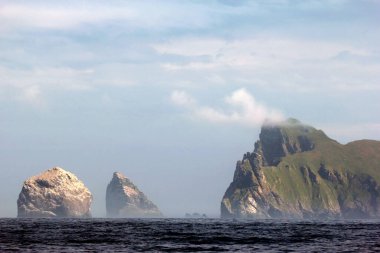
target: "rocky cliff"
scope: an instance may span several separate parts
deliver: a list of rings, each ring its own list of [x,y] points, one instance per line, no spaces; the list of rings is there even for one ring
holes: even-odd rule
[[[119,172],[115,172],[112,179],[107,188],[106,195],[106,201],[107,217],[120,217],[143,218],[149,218],[162,217],[162,214],[159,210],[156,205],[147,198],[144,193],[139,190],[130,180]]]
[[[59,167],[55,167],[46,171],[39,175],[32,177],[25,181],[23,185],[17,201],[18,209],[18,217],[90,217],[90,207],[92,200],[92,196],[90,192],[80,180],[73,174]]]
[[[231,217],[248,218],[369,218],[380,217],[380,141],[362,140],[342,145],[326,136],[322,131],[303,124],[293,118],[278,124],[267,124],[262,127],[259,140],[255,144],[253,152],[245,154],[242,160],[237,162],[236,168],[233,179],[222,200],[221,207],[221,216],[225,218]]]

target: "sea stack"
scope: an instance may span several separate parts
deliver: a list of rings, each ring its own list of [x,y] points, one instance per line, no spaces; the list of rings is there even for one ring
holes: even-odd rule
[[[139,190],[129,179],[119,172],[115,172],[111,181],[108,185],[106,193],[106,203],[107,215],[108,217],[131,218],[155,218],[164,217],[160,211],[156,205],[146,197],[144,193]]]
[[[90,208],[92,200],[92,194],[84,184],[72,173],[58,167],[56,167],[46,171],[39,175],[34,176],[26,180],[24,183],[17,202],[18,208],[18,217],[70,217],[74,218],[91,217]]]
[[[322,131],[293,119],[274,124],[266,124],[262,127],[259,140],[255,143],[253,152],[249,152],[244,155],[242,160],[237,162],[233,180],[226,191],[221,203],[221,217],[226,218],[365,218],[380,218],[380,141],[368,140],[354,141],[343,145],[331,139]]]

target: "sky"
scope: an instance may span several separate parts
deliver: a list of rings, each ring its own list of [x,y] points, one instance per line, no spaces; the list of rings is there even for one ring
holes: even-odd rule
[[[219,215],[220,201],[232,179],[236,163],[245,152],[252,151],[262,123],[267,119],[280,120],[292,117],[323,130],[332,138],[344,144],[357,139],[380,139],[380,0],[336,0],[186,1],[36,1],[0,0],[0,217],[15,217],[17,213],[16,201],[24,180],[54,166],[59,166],[74,173],[93,193],[92,215],[96,217],[105,217],[105,191],[114,171],[120,171],[133,181],[168,217],[183,217],[186,213],[199,212],[214,217]]]

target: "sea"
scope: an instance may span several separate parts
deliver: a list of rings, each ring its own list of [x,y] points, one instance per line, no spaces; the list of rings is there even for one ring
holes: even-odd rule
[[[0,252],[380,252],[380,220],[330,220],[326,221],[316,220],[264,220],[188,219],[83,219],[32,219],[1,218],[0,223]]]

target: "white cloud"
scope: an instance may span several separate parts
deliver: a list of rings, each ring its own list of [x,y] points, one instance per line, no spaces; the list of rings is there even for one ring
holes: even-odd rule
[[[227,41],[222,39],[210,38],[182,38],[176,39],[160,44],[156,44],[152,46],[158,53],[165,54],[172,54],[184,56],[212,56],[215,62],[226,65],[251,66],[257,63],[258,65],[279,63],[283,64],[283,61],[296,60],[304,60],[309,59],[318,60],[327,59],[336,55],[344,51],[350,52],[356,54],[368,54],[367,50],[359,49],[352,46],[340,43],[294,39],[290,39],[274,37],[259,37],[252,39],[246,39],[231,41]]]
[[[55,90],[88,90],[92,88],[92,82],[88,80],[93,76],[93,70],[89,69],[76,69],[64,67],[40,67],[29,69],[16,69],[0,66],[0,88],[1,88],[10,92],[8,98],[14,99],[18,101],[23,102],[41,107],[46,105],[46,100],[44,96],[46,91]]]
[[[280,121],[284,118],[282,114],[276,110],[269,108],[262,104],[256,101],[253,95],[243,88],[235,91],[229,96],[225,97],[225,102],[228,108],[223,109],[200,105],[198,102],[184,91],[173,91],[171,97],[172,102],[178,106],[182,106],[188,109],[191,115],[204,120],[217,123],[231,123],[249,126],[257,126],[263,124],[264,120]]]
[[[27,87],[39,87],[39,89],[46,87],[59,87],[63,89],[72,90],[83,90],[91,88],[91,82],[87,81],[89,77],[93,76],[94,72],[92,69],[77,69],[65,67],[38,67],[30,69],[16,69],[4,67],[0,66],[0,86],[14,88],[18,89],[19,88],[24,89]]]
[[[19,91],[20,94],[17,97],[18,100],[37,107],[41,107],[45,105],[45,101],[42,96],[41,88],[37,85],[30,85],[32,86],[28,86],[20,88]]]
[[[105,6],[101,7],[96,5],[65,4],[57,5],[42,4],[35,3],[33,4],[5,4],[1,6],[0,13],[0,20],[4,27],[12,28],[17,27],[29,27],[52,28],[71,28],[84,23],[94,23],[115,18],[129,18],[134,17],[133,12],[126,9],[121,10],[116,8],[110,8]]]
[[[191,107],[195,105],[196,103],[196,101],[184,91],[176,90],[172,92],[171,97],[172,102],[177,105],[187,107]]]
[[[50,2],[46,1],[22,2],[11,1],[0,4],[0,30],[6,30],[32,28],[55,29],[72,29],[82,25],[105,24],[108,22],[117,24],[123,26],[127,29],[145,28],[162,30],[167,28],[202,27],[214,22],[207,14],[212,10],[203,5],[194,3],[182,3],[166,1],[158,4],[154,1],[107,1],[107,3],[100,1],[73,1],[67,0],[62,2]]]
[[[24,90],[28,87],[39,87],[40,91],[57,89],[58,90],[74,90],[78,91],[91,90],[95,87],[104,86],[116,86],[120,87],[134,85],[134,83],[130,78],[133,72],[128,65],[118,64],[104,64],[100,65],[97,65],[92,68],[55,67],[46,66],[42,67],[25,68],[14,68],[2,66],[0,64],[0,87],[14,89],[19,89]]]

